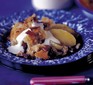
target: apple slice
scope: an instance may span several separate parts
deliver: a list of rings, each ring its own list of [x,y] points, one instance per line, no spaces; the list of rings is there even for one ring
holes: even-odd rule
[[[54,37],[58,39],[61,43],[67,46],[72,46],[76,45],[76,40],[74,36],[70,33],[69,32],[62,29],[50,29],[50,31],[53,35]]]
[[[66,31],[74,35],[76,35],[76,32],[74,30],[63,24],[52,24],[50,27],[50,29],[61,29]]]
[[[51,40],[50,41],[50,45],[57,49],[58,50],[60,50],[64,47],[59,44]]]

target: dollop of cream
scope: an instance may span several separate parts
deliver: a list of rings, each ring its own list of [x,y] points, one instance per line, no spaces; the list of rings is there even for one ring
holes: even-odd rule
[[[56,43],[60,44],[60,41],[54,37],[50,31],[46,31],[47,37],[45,40],[46,41],[42,44],[46,45],[50,45],[50,42],[51,40],[55,42]]]
[[[39,27],[43,29],[44,27],[43,23],[33,22],[32,25],[32,27]]]
[[[18,35],[16,39],[17,40],[17,44],[13,46],[10,46],[7,48],[9,52],[13,53],[14,54],[18,54],[20,52],[24,52],[24,47],[23,49],[22,43],[23,39],[28,35],[26,33],[29,29],[31,31],[29,28],[25,30]]]

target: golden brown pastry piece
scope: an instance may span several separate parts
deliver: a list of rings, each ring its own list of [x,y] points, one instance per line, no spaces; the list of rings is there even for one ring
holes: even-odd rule
[[[45,23],[43,24],[46,25],[45,30],[49,30],[50,26],[55,23],[52,21],[54,20],[47,18],[49,17],[42,17],[41,22]]]
[[[18,44],[17,43],[16,39],[19,34],[24,30],[27,28],[25,24],[20,22],[19,22],[14,25],[12,27],[10,34],[10,40],[12,45]]]
[[[27,26],[27,27],[31,27],[33,22],[38,22],[38,20],[35,13],[34,15],[33,13],[33,15],[25,19],[24,22]]]

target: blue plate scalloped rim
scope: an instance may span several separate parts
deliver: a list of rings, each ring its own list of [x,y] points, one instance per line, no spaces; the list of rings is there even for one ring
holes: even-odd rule
[[[0,21],[0,58],[3,59],[1,58],[8,60],[8,61],[20,64],[33,65],[40,66],[44,66],[64,64],[71,62],[76,61],[84,57],[93,52],[93,28],[92,24],[93,25],[92,21],[87,18],[82,14],[80,12],[77,16],[77,12],[76,14],[75,11],[71,12],[69,12],[61,10],[37,10],[39,11],[31,10],[25,10],[27,11],[18,12],[20,13],[15,13],[12,15],[8,17],[4,18],[1,20]],[[10,31],[11,30],[11,26],[15,23],[21,21],[22,21],[29,16],[33,14],[34,12],[37,16],[39,20],[42,16],[44,16],[48,17],[54,20],[56,24],[57,23],[62,23],[67,25],[79,33],[80,33],[83,39],[84,44],[82,48],[77,52],[72,55],[64,57],[64,58],[49,60],[43,60],[36,58],[38,59],[32,60],[31,60],[23,58],[18,57],[6,51],[3,47],[4,43],[3,42],[2,36],[6,37],[6,33]]]

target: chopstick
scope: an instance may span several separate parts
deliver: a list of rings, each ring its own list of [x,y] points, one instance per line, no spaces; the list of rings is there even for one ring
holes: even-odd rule
[[[31,79],[30,84],[31,85],[66,85],[69,84],[67,85],[72,84],[70,85],[75,84],[79,84],[92,83],[93,85],[93,78],[82,76],[65,76],[61,77],[36,77]]]

